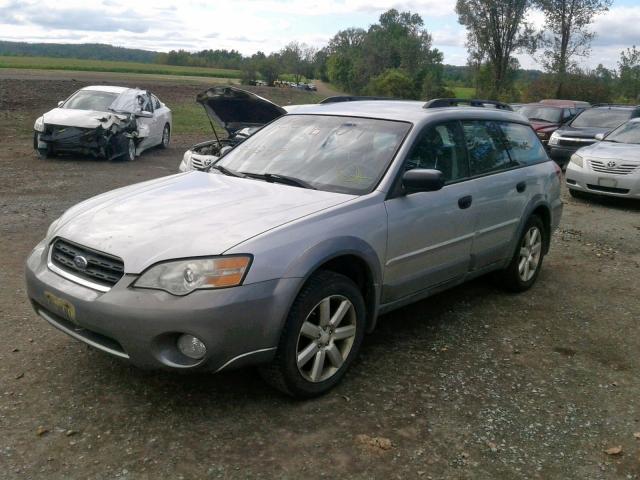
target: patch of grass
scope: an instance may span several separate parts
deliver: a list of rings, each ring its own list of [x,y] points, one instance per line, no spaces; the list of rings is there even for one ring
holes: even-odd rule
[[[471,87],[450,87],[450,88],[454,93],[456,98],[465,99],[470,99],[475,98],[476,92],[475,88]]]
[[[193,67],[126,62],[62,58],[6,56],[0,56],[0,68],[36,69],[55,70],[90,71],[101,72],[134,73],[165,75],[192,76],[235,79],[240,77],[240,71],[236,70],[201,67]]]
[[[188,103],[175,104],[171,106],[173,118],[173,128],[175,134],[212,134],[212,132],[208,117],[205,112],[202,106],[194,102]],[[225,132],[221,127],[216,125],[216,130],[219,135],[224,136]]]

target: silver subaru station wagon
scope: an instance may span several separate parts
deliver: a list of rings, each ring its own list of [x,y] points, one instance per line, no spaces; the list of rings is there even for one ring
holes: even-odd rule
[[[457,101],[439,99],[428,102],[402,101],[354,101],[302,107],[272,122],[213,164],[209,171],[194,171],[152,180],[105,193],[73,206],[54,222],[26,261],[28,295],[36,312],[50,324],[82,342],[143,367],[217,371],[257,364],[264,378],[276,388],[296,397],[310,397],[326,392],[340,381],[357,355],[366,332],[371,332],[382,314],[491,271],[511,291],[526,291],[536,280],[561,215],[560,174],[527,121],[504,104],[483,102],[461,107]]]

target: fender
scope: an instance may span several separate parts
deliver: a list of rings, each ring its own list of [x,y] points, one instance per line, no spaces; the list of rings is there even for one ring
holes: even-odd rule
[[[371,332],[375,327],[379,307],[382,279],[382,268],[380,259],[374,248],[361,238],[350,236],[342,236],[322,241],[306,250],[290,264],[284,274],[282,278],[299,278],[300,282],[294,296],[290,301],[287,312],[302,288],[311,275],[325,263],[335,258],[345,255],[352,255],[362,260],[367,266],[371,280],[371,292],[369,300],[366,305],[368,314],[367,323],[367,332]]]

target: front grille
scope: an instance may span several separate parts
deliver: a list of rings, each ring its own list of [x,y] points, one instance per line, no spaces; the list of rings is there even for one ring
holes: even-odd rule
[[[112,286],[117,283],[124,274],[124,265],[122,259],[61,239],[57,239],[53,244],[51,248],[51,262],[60,269],[83,279],[105,286]],[[77,257],[83,257],[86,261],[86,267],[77,264],[74,260]]]
[[[595,172],[611,174],[620,175],[626,175],[632,173],[639,168],[639,164],[617,163],[611,167],[607,165],[608,162],[596,160],[590,160],[590,166]]]
[[[628,194],[630,190],[629,189],[625,189],[613,187],[608,187],[597,185],[587,184],[587,187],[592,190],[605,192],[610,193],[624,194]]]
[[[595,139],[585,139],[566,137],[561,137],[558,142],[559,145],[569,147],[582,147],[590,145],[595,143]]]
[[[201,157],[196,157],[195,155],[191,157],[191,159],[192,167],[197,170],[207,170],[211,165],[216,157],[215,156],[213,160],[211,157],[207,158]]]

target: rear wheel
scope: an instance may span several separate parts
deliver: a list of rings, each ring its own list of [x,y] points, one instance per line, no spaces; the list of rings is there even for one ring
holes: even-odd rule
[[[283,392],[298,398],[307,398],[323,394],[335,386],[342,378],[359,351],[364,336],[365,324],[365,307],[363,298],[357,286],[348,277],[327,271],[321,271],[310,278],[297,297],[288,315],[275,358],[271,364],[261,367],[260,371],[264,379],[273,386]]]
[[[521,292],[531,288],[535,282],[541,269],[544,253],[544,246],[546,243],[546,232],[542,220],[537,216],[533,214],[528,220],[522,233],[514,256],[508,267],[497,274],[503,286],[507,289],[514,292]]]

